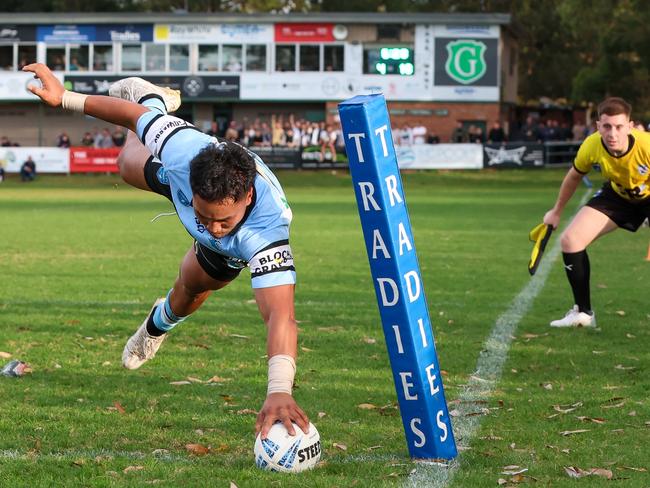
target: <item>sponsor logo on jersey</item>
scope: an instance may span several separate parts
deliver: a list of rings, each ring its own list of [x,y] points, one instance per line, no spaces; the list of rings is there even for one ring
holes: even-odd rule
[[[186,195],[184,194],[182,190],[179,189],[177,192],[177,197],[180,203],[185,206],[190,207],[192,206],[192,201],[188,199]]]
[[[169,178],[166,169],[162,166],[158,169],[157,173],[157,177],[160,183],[167,185],[169,185]]]
[[[256,254],[252,259],[249,264],[252,276],[255,277],[270,273],[282,271],[291,271],[295,270],[293,256],[287,240],[274,243]]]

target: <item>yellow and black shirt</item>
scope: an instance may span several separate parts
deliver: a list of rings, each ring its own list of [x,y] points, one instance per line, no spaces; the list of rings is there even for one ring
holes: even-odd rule
[[[650,197],[650,133],[632,129],[630,137],[630,144],[626,153],[618,157],[612,155],[607,149],[599,133],[595,133],[586,138],[580,147],[574,163],[574,168],[580,173],[585,174],[589,172],[594,164],[599,164],[603,175],[609,180],[614,191],[627,200],[636,201]]]

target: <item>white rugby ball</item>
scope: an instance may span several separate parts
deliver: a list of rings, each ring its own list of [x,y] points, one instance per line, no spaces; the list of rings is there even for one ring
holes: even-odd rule
[[[266,439],[262,440],[260,434],[257,436],[254,447],[255,462],[258,468],[271,471],[286,472],[298,472],[313,468],[319,462],[321,455],[321,449],[320,436],[315,426],[310,422],[308,434],[306,434],[294,423],[295,436],[290,436],[284,424],[278,422],[272,426]]]

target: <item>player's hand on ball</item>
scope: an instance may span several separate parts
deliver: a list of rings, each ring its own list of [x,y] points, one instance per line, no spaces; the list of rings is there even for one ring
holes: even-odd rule
[[[309,427],[309,419],[302,409],[298,406],[292,396],[286,393],[273,393],[268,395],[264,404],[257,417],[256,426],[256,434],[261,432],[262,439],[265,439],[272,425],[277,421],[282,422],[285,426],[290,435],[295,435],[295,431],[292,422],[296,423],[307,435]]]
[[[40,80],[42,87],[35,84],[28,85],[28,90],[41,98],[44,102],[53,107],[57,107],[61,105],[64,91],[64,87],[47,66],[41,63],[32,63],[21,68],[25,71],[34,73],[34,78]]]

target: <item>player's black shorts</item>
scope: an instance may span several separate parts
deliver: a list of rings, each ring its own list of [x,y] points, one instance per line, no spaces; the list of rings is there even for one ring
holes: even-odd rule
[[[219,281],[229,282],[235,279],[241,271],[241,268],[234,268],[228,264],[227,257],[195,241],[194,248],[197,259],[203,270],[212,278]],[[144,176],[147,184],[152,191],[165,197],[173,203],[171,189],[165,178],[162,169],[164,167],[151,156],[144,165]]]
[[[612,188],[610,183],[606,182],[603,186],[589,201],[586,205],[595,209],[606,215],[621,228],[634,232],[638,229],[646,218],[650,218],[650,197],[637,201],[630,201],[625,199],[616,193]]]

